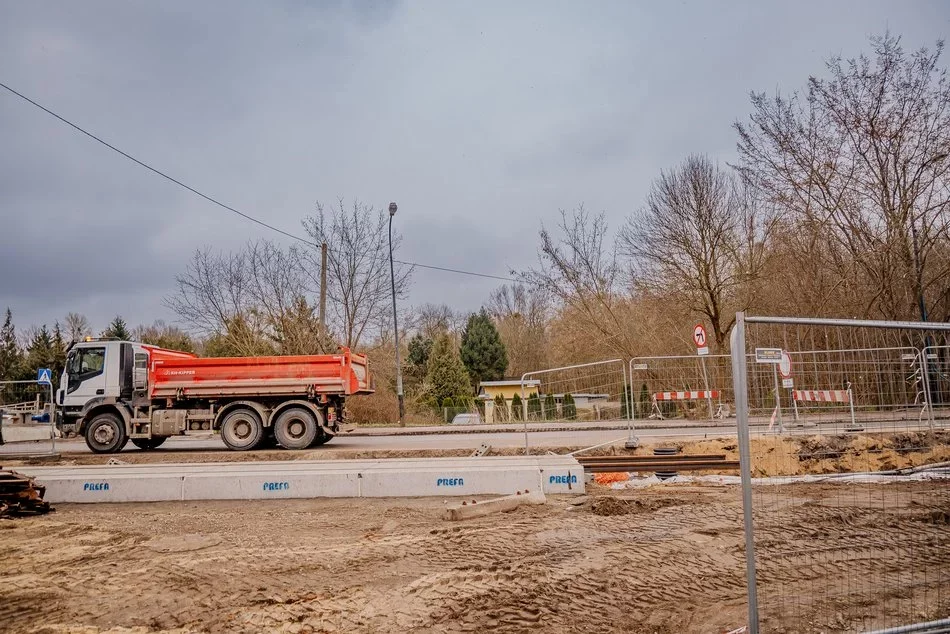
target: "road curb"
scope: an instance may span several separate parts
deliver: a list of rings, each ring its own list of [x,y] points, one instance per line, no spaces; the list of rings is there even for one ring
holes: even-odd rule
[[[513,433],[524,433],[525,428],[516,426],[502,428],[481,426],[467,426],[463,428],[453,428],[447,425],[445,428],[431,429],[394,428],[364,428],[338,434],[341,437],[366,436],[396,436],[468,434]],[[567,426],[531,427],[527,429],[528,433],[547,432],[625,431],[629,429],[625,423],[612,425],[608,424],[602,425],[578,427]],[[634,423],[634,430],[668,429],[715,428],[735,428],[735,421],[723,423],[685,423],[673,424],[651,423]],[[370,431],[370,429],[377,429],[380,431]]]

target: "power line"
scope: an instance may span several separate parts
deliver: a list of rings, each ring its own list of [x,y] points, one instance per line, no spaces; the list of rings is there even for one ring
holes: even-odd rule
[[[399,260],[394,260],[395,262],[406,265],[460,274],[474,276],[512,282],[515,283],[523,283],[523,280],[519,280],[512,278],[499,276],[488,274],[478,273],[462,270],[435,266],[403,261]]]
[[[167,180],[212,203],[247,220],[290,238],[311,246],[320,247],[311,241],[276,227],[238,210],[196,189],[131,155],[67,119],[0,81],[0,86],[16,96],[38,108],[81,133],[142,167]],[[396,260],[394,261],[404,265],[472,276],[518,283],[520,281],[512,278],[411,262]]]

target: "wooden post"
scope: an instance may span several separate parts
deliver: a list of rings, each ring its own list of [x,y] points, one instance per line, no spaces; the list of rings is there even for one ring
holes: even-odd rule
[[[323,242],[321,246],[321,267],[320,298],[319,317],[321,329],[325,335],[326,332],[326,290],[327,268],[327,243]]]

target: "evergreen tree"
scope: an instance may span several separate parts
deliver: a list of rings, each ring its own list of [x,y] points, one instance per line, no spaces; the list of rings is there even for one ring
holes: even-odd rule
[[[15,327],[13,323],[11,310],[7,307],[3,325],[0,329],[0,380],[15,380],[20,378],[22,371],[23,357],[16,336]]]
[[[132,336],[125,321],[121,316],[117,315],[110,323],[107,329],[102,332],[101,336],[105,338],[113,338],[121,340],[130,340]]]
[[[444,408],[455,408],[456,404],[452,397],[446,397],[442,399],[441,406]]]
[[[537,420],[541,419],[542,409],[541,401],[537,392],[532,392],[528,397],[527,401],[528,419],[531,420]]]
[[[621,396],[621,410],[620,415],[621,419],[627,419],[632,405],[632,401],[631,388],[627,386],[624,386]]]
[[[52,374],[55,383],[57,378],[61,375],[65,367],[67,350],[67,346],[60,323],[55,321],[52,337],[52,342],[53,362],[51,366]]]
[[[571,393],[566,393],[562,403],[562,417],[566,420],[576,420],[577,416],[577,411],[575,401]]]
[[[441,335],[433,343],[428,362],[426,381],[430,395],[440,404],[446,397],[454,398],[459,396],[466,397],[470,396],[471,386],[467,373],[450,337],[446,335]]]
[[[513,398],[511,403],[512,409],[512,420],[520,421],[523,420],[524,409],[523,402],[519,394],[515,394]]]
[[[496,422],[507,422],[508,418],[508,409],[506,400],[502,394],[497,394],[494,399],[494,416]]]
[[[463,332],[462,337],[460,354],[471,379],[476,386],[482,381],[503,379],[508,363],[507,352],[493,321],[483,308],[479,313],[471,315]]]
[[[547,394],[545,398],[543,407],[545,420],[555,420],[558,418],[557,411],[557,405],[553,394]]]
[[[433,340],[417,333],[410,339],[408,344],[407,365],[407,375],[418,380],[422,379],[426,376],[428,362],[431,352],[433,344]]]
[[[649,392],[646,384],[643,382],[639,396],[639,414],[641,419],[646,419],[651,413],[652,405]]]
[[[45,324],[40,328],[35,330],[27,347],[24,366],[21,376],[25,379],[35,378],[38,369],[45,368],[52,369],[56,360],[53,337]]]

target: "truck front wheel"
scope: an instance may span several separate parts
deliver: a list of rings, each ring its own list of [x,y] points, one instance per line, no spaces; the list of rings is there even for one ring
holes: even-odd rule
[[[85,430],[85,439],[87,445],[94,454],[114,453],[122,450],[128,441],[127,435],[124,423],[116,414],[104,413],[98,415],[90,421]]]
[[[223,420],[220,431],[222,439],[229,449],[243,451],[253,450],[264,439],[264,430],[262,422],[255,412],[249,409],[239,409],[229,413]]]
[[[280,445],[287,449],[305,449],[311,446],[320,431],[314,416],[311,412],[301,407],[292,407],[279,415],[274,424],[274,435]]]

